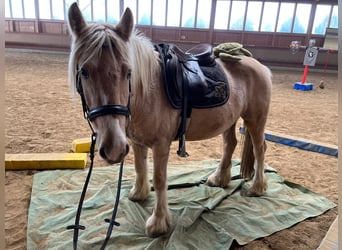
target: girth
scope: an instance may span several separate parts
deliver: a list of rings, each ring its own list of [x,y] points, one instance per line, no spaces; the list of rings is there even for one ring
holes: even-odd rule
[[[164,86],[166,95],[171,105],[176,109],[181,109],[181,122],[175,139],[179,139],[180,146],[177,154],[184,157],[189,155],[185,151],[185,143],[186,121],[191,115],[192,108],[202,109],[203,108],[213,108],[224,104],[228,101],[229,95],[229,87],[227,79],[220,65],[216,64],[211,45],[203,44],[197,46],[184,53],[178,46],[166,44],[159,44],[154,47],[159,52],[164,80]]]

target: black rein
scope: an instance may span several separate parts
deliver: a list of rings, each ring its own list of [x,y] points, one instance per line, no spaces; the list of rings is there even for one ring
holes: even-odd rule
[[[100,116],[111,115],[122,115],[128,118],[130,117],[130,103],[131,81],[131,74],[129,71],[127,78],[129,85],[129,94],[127,106],[119,105],[104,105],[90,110],[86,102],[85,97],[83,90],[81,78],[81,69],[80,71],[77,65],[76,83],[76,87],[81,99],[84,117],[87,121],[92,131],[90,153],[90,157],[91,161],[88,173],[83,187],[78,206],[75,219],[75,224],[73,225],[67,226],[67,229],[74,229],[73,242],[73,249],[77,250],[77,245],[79,233],[79,230],[84,230],[85,226],[79,224],[80,220],[81,212],[86,192],[89,182],[92,171],[94,159],[94,155],[96,139],[96,134],[93,127],[91,123],[94,119]],[[109,240],[114,226],[118,226],[121,225],[117,222],[115,220],[118,208],[120,197],[121,187],[123,168],[124,159],[121,161],[118,180],[117,192],[111,219],[105,219],[105,222],[109,223],[107,232],[106,237],[101,247],[101,250],[105,248]]]

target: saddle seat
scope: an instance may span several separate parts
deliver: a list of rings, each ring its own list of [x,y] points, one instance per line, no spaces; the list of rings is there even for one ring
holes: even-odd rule
[[[200,44],[198,45],[193,47],[185,52],[182,51],[179,47],[175,46],[173,48],[174,51],[179,60],[185,62],[183,61],[188,61],[192,60],[195,61],[197,60],[199,65],[202,66],[209,66],[214,64],[215,62],[215,57],[213,53],[213,49],[211,45],[209,44]]]
[[[159,52],[164,80],[164,86],[166,95],[171,105],[176,109],[181,109],[181,122],[175,139],[180,139],[180,149],[177,153],[181,156],[187,156],[185,149],[185,145],[186,119],[190,118],[192,109],[212,108],[222,105],[228,101],[229,95],[229,87],[227,79],[220,65],[216,64],[215,57],[212,52],[212,46],[208,44],[201,44],[196,46],[185,52],[175,45],[170,44],[157,44],[154,48]]]

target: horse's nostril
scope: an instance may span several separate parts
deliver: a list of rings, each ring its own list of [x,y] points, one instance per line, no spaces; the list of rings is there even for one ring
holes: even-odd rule
[[[102,146],[99,150],[100,157],[101,156],[103,159],[107,159],[106,156],[105,150]]]
[[[127,144],[125,148],[122,150],[120,154],[115,155],[111,155],[107,152],[105,147],[100,147],[98,151],[101,158],[110,163],[115,163],[119,162],[128,154],[129,150],[129,145]]]
[[[126,146],[126,150],[125,154],[126,156],[129,152],[129,150],[130,148],[128,144]]]

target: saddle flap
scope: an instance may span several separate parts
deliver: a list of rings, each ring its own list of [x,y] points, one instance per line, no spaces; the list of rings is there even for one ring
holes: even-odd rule
[[[169,58],[165,61],[166,89],[165,87],[166,91],[168,97],[171,104],[174,108],[180,108],[182,104],[183,90],[182,84],[183,78],[183,70],[182,66],[179,62],[178,57],[174,54],[169,52],[168,57]]]
[[[184,70],[183,68],[183,79],[184,83],[189,90],[189,94],[193,95],[197,96],[202,94],[204,89],[208,89],[208,85],[205,77],[197,61],[189,61],[185,63],[183,63]]]

